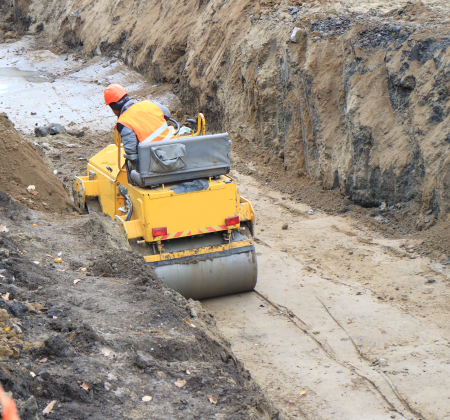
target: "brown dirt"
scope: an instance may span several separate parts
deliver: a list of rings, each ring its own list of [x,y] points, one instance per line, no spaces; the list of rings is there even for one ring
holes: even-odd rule
[[[132,252],[117,226],[107,215],[55,216],[27,209],[11,201],[9,196],[0,191],[0,225],[8,227],[9,233],[0,233],[0,292],[5,299],[0,299],[0,307],[10,315],[0,330],[0,381],[8,392],[12,392],[20,408],[22,420],[36,420],[50,401],[56,400],[57,404],[46,418],[55,419],[100,419],[197,418],[242,419],[275,418],[276,414],[240,362],[234,358],[227,343],[218,332],[214,319],[195,302],[189,301],[162,285],[140,255]],[[13,337],[5,332],[5,325],[14,328],[13,323],[22,330]],[[181,389],[175,385],[177,380],[187,381]],[[153,397],[150,403],[141,401],[145,395]],[[61,252],[62,264],[53,262]],[[208,401],[210,395],[217,399],[217,405]],[[76,271],[82,267],[88,268],[86,273]],[[80,388],[85,383],[89,389]]]
[[[46,166],[41,157],[32,144],[22,139],[11,122],[5,114],[0,114],[0,129],[3,134],[0,140],[0,190],[6,192],[11,195],[12,199],[30,208],[45,212],[56,213],[66,213],[74,208],[63,185],[59,182],[50,169]],[[28,193],[27,189],[30,185],[34,185],[36,194]]]
[[[233,138],[236,155],[261,169],[262,177],[279,183],[282,188],[301,190],[298,195],[340,212],[352,210],[365,216],[365,211],[354,210],[349,201],[374,209],[368,214],[378,215],[376,208],[385,201],[388,208],[383,214],[389,224],[374,222],[400,234],[426,230],[437,224],[433,232],[442,232],[449,219],[449,162],[448,135],[450,124],[447,63],[448,59],[449,5],[447,1],[328,1],[324,2],[272,1],[207,2],[192,0],[184,3],[152,1],[137,9],[119,2],[112,9],[109,2],[74,2],[69,10],[64,2],[43,3],[31,1],[16,5],[18,16],[30,16],[35,23],[30,26],[15,18],[16,24],[34,31],[39,23],[45,23],[40,37],[55,40],[55,45],[67,49],[82,48],[87,55],[103,54],[118,57],[147,76],[153,82],[168,82],[184,103],[176,113],[178,118],[200,110],[205,113],[212,131],[228,130]],[[293,26],[302,30],[298,43],[288,42]],[[439,250],[449,243],[444,239],[429,243]],[[331,194],[320,194],[319,189],[336,190]]]
[[[212,131],[227,129],[233,138],[234,168],[286,194],[282,197],[246,179],[240,187],[248,187],[260,219],[257,240],[263,271],[260,284],[278,305],[263,310],[267,301],[255,299],[244,305],[239,297],[231,297],[235,318],[229,315],[230,306],[219,301],[222,328],[232,331],[239,354],[255,370],[266,394],[289,416],[306,417],[325,408],[333,382],[324,380],[331,359],[338,375],[344,366],[348,381],[336,380],[337,385],[371,394],[391,376],[395,385],[387,394],[386,417],[394,407],[407,418],[440,418],[444,416],[436,377],[445,382],[448,310],[449,186],[448,13],[448,1],[343,1],[305,2],[293,16],[287,7],[301,5],[296,1],[217,1],[157,2],[151,0],[137,9],[121,3],[75,1],[69,10],[63,2],[46,3],[31,1],[31,8],[22,8],[36,20],[34,26],[45,21],[44,36],[63,41],[56,48],[83,48],[87,56],[100,53],[120,58],[149,77],[152,82],[168,82],[184,103],[176,112],[178,118],[201,109],[206,115]],[[89,135],[79,140],[79,148],[64,148],[64,144],[75,142],[64,134],[51,139],[49,148],[38,141],[43,158],[67,186],[75,174],[84,173],[87,159],[111,139]],[[104,296],[88,283],[87,292],[73,305],[110,314],[99,302]],[[281,342],[277,334],[289,331],[273,320],[282,314],[290,325],[305,318],[305,337],[288,332]],[[366,399],[355,400],[344,388],[335,394],[343,412],[356,401],[362,405],[354,418],[360,418]],[[308,379],[309,364],[317,363],[316,352],[325,352],[319,379],[315,370]],[[112,257],[92,266],[95,276],[112,269]],[[128,287],[114,288],[100,276],[95,286],[111,287],[113,294],[127,296]],[[89,238],[89,246],[102,247],[106,238],[101,231]],[[372,368],[381,375],[373,382],[351,378],[358,369],[373,380]],[[297,349],[309,349],[306,366],[297,367]],[[288,357],[279,357],[270,349],[253,347],[267,340]],[[288,42],[293,26],[301,28],[299,43]],[[91,221],[79,234],[102,229]],[[106,320],[96,313],[91,322],[106,325]],[[187,349],[175,342],[176,358]],[[330,218],[315,211],[319,209],[343,218]],[[289,229],[281,235],[281,221],[289,223]],[[416,355],[421,342],[429,353]],[[430,334],[423,343],[417,334],[422,331]],[[223,407],[222,415],[230,417],[232,407]],[[311,216],[301,204],[308,204],[315,210]],[[117,301],[109,294],[105,301],[114,306]],[[147,375],[154,367],[140,363]],[[308,381],[306,398],[298,396]],[[286,352],[285,341],[292,344],[293,353]],[[201,413],[194,402],[190,415]],[[136,342],[127,337],[123,340],[127,346]],[[336,418],[331,409],[323,418]],[[376,361],[387,359],[388,369]],[[245,317],[252,320],[246,326],[240,323]],[[431,394],[416,393],[425,387]]]

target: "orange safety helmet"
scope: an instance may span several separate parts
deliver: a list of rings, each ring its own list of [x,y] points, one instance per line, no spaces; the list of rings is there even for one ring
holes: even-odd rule
[[[105,89],[104,94],[106,105],[110,105],[110,104],[118,101],[126,95],[128,94],[128,91],[122,86],[118,84],[111,84]]]

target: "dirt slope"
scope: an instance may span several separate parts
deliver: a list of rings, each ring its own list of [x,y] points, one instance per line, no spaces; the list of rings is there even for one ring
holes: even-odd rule
[[[271,418],[276,415],[241,364],[232,355],[226,342],[218,334],[214,320],[195,302],[186,300],[163,285],[139,255],[132,253],[117,226],[106,215],[86,215],[73,218],[49,215],[27,209],[12,202],[6,194],[0,191],[0,226],[7,226],[9,233],[0,233],[0,309],[0,358],[0,379],[7,392],[11,391],[20,408],[22,420],[40,419],[42,410],[53,400],[57,402],[47,419],[150,419],[207,418],[232,419]],[[60,252],[63,261],[57,265],[54,260]],[[217,405],[207,400],[210,396],[217,398]],[[151,402],[142,401],[143,396],[152,396]]]
[[[26,206],[38,210],[48,212],[65,213],[73,210],[73,204],[70,200],[63,186],[44,163],[40,155],[29,142],[23,140],[5,114],[0,114],[0,128],[2,135],[0,138],[0,190],[7,192],[12,196],[13,200],[17,201]],[[35,185],[35,191],[28,192],[27,189],[31,185]]]
[[[156,81],[173,83],[173,92],[180,94],[186,108],[178,111],[179,117],[196,108],[205,112],[213,129],[228,129],[232,134],[237,148],[249,142],[255,152],[266,147],[269,161],[280,159],[283,163],[283,171],[319,180],[325,189],[338,188],[354,201],[365,206],[391,205],[413,203],[405,208],[410,224],[422,229],[432,226],[437,219],[448,220],[449,151],[450,120],[448,109],[448,51],[449,35],[448,2],[442,0],[433,2],[381,1],[376,2],[336,1],[250,1],[198,0],[137,3],[77,0],[68,7],[66,1],[42,2],[26,0],[16,3],[16,21],[32,30],[44,28],[44,34],[68,47],[83,45],[87,54],[115,55]],[[294,26],[299,28],[295,44],[288,40]],[[434,218],[424,214],[430,209]]]

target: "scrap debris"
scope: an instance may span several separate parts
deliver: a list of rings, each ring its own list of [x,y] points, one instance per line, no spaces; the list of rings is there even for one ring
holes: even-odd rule
[[[43,415],[50,414],[50,413],[57,402],[55,399],[48,404],[42,412]]]

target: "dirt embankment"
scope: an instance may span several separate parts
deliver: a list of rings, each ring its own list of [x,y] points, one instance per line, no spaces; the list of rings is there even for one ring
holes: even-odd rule
[[[402,205],[410,225],[422,229],[448,217],[450,170],[448,149],[450,126],[448,107],[449,59],[447,50],[449,43],[448,3],[444,1],[433,2],[381,1],[377,3],[328,1],[324,2],[276,1],[271,0],[228,2],[221,0],[176,2],[153,1],[131,6],[125,2],[76,1],[69,7],[62,1],[47,3],[32,1],[17,3],[15,9],[16,22],[33,31],[37,30],[68,47],[83,46],[87,54],[115,55],[157,82],[170,82],[191,112],[193,107],[205,112],[213,129],[227,129],[234,137],[236,150],[247,143],[254,153],[262,151],[267,155],[265,172],[272,164],[281,163],[281,172],[271,174],[272,178],[281,178],[287,173],[319,180],[324,189],[338,189],[355,202],[367,207],[378,206],[384,201],[388,206]],[[299,28],[294,42],[289,42],[293,27]],[[187,108],[178,110],[179,117],[186,113]]]
[[[19,206],[4,193],[0,192],[0,349],[0,380],[7,392],[11,392],[19,407],[21,420],[52,419],[121,419],[216,418],[229,419],[276,418],[276,414],[243,367],[233,356],[226,341],[219,335],[213,318],[203,310],[198,302],[188,301],[162,284],[139,255],[132,253],[117,226],[104,214],[72,217],[49,215]],[[50,414],[42,417],[42,411],[51,401],[57,401]]]
[[[48,212],[65,213],[70,212],[74,209],[73,204],[68,197],[63,185],[45,164],[40,155],[30,143],[22,139],[11,122],[5,114],[0,114],[0,129],[2,133],[0,140],[0,190],[9,193],[13,200],[33,209]],[[34,189],[28,188],[34,185]]]

